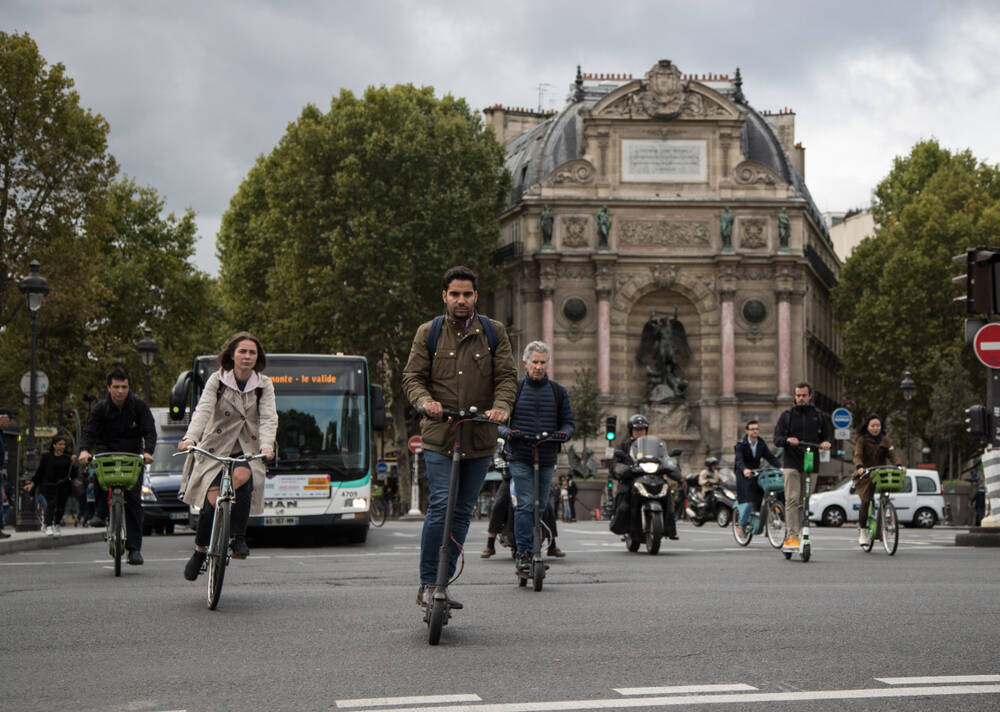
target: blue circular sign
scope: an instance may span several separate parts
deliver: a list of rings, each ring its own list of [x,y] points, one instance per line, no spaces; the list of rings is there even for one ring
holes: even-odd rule
[[[837,428],[849,428],[852,422],[852,416],[849,410],[841,407],[833,411],[832,416],[832,423]]]
[[[376,466],[376,474],[388,474],[389,470],[389,464],[383,461],[379,461]]]

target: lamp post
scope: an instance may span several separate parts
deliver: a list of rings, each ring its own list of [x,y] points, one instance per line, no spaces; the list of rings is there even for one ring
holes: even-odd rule
[[[150,370],[154,359],[154,355],[158,349],[158,344],[151,336],[151,329],[145,327],[144,332],[144,336],[138,343],[136,348],[140,353],[144,364],[146,368],[145,377],[145,398],[147,405],[151,405],[151,397]]]
[[[903,394],[905,405],[906,429],[906,440],[905,444],[906,456],[906,465],[910,466],[910,438],[909,415],[909,403],[913,396],[917,386],[911,376],[911,372],[907,369],[899,386]]]
[[[40,275],[40,263],[34,259],[29,266],[29,275],[19,283],[19,289],[25,295],[31,318],[29,410],[29,424],[28,440],[24,463],[24,471],[33,473],[37,465],[37,454],[35,436],[35,406],[37,395],[36,372],[37,325],[38,315],[44,296],[50,292],[46,279]],[[15,524],[15,531],[34,531],[40,528],[37,515],[33,504],[35,500],[22,496],[22,479],[19,474],[17,485],[18,499],[19,504],[16,515]]]

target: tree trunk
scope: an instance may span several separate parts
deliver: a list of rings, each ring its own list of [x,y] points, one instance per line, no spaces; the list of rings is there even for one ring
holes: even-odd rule
[[[411,508],[412,477],[414,453],[410,452],[407,445],[410,435],[407,414],[407,401],[402,392],[401,377],[393,376],[391,380],[392,399],[390,408],[392,416],[394,439],[397,455],[397,472],[399,479],[399,495],[402,512],[408,512]]]

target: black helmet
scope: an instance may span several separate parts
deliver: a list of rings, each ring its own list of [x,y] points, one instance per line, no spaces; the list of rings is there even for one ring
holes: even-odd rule
[[[710,457],[705,460],[705,464],[706,468],[710,469],[714,466],[718,466],[719,461],[716,457]]]
[[[628,422],[629,432],[630,436],[635,428],[643,428],[648,430],[649,424],[647,419],[641,414],[635,414],[630,417]]]

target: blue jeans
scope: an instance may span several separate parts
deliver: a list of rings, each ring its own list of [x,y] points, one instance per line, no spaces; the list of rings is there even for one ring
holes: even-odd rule
[[[439,554],[444,532],[444,521],[447,506],[452,457],[424,449],[424,455],[429,491],[429,499],[421,536],[420,577],[421,584],[436,584]],[[448,579],[454,575],[459,555],[459,547],[463,545],[468,531],[472,513],[486,475],[491,457],[461,459],[459,467],[459,481],[452,521]]]
[[[510,461],[509,466],[516,500],[515,517],[514,522],[517,556],[533,551],[534,503],[533,491],[534,479],[533,464],[516,461]],[[543,515],[556,465],[542,465],[539,474],[539,517]]]

